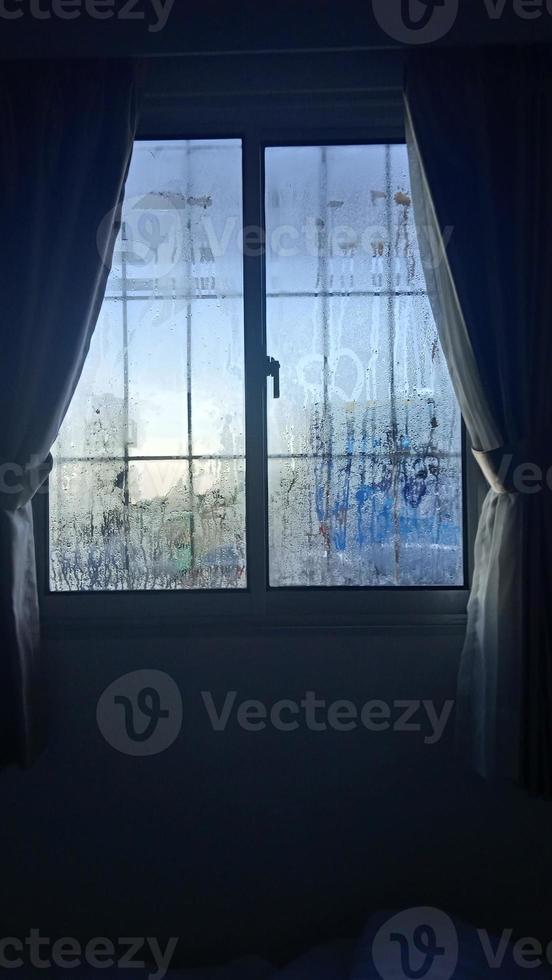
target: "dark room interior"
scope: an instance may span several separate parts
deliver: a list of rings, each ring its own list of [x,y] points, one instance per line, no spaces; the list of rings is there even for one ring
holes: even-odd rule
[[[198,980],[474,980],[552,976],[552,381],[552,4],[546,0],[123,0],[0,0],[1,353],[0,358],[0,968],[18,977],[141,977]]]

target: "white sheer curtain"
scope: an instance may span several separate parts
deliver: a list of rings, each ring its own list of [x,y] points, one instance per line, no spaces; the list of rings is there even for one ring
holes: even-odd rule
[[[539,50],[479,51],[415,53],[409,63],[405,99],[414,210],[429,292],[447,362],[473,448],[490,487],[482,509],[475,549],[475,569],[468,610],[468,625],[459,676],[457,707],[458,740],[461,751],[484,776],[506,776],[521,782],[531,793],[548,796],[552,793],[552,643],[548,563],[552,558],[552,494],[545,477],[552,462],[550,427],[552,420],[552,388],[545,365],[552,363],[552,241],[549,216],[552,212],[552,77],[546,52]],[[529,484],[518,467],[526,464],[542,481]]]

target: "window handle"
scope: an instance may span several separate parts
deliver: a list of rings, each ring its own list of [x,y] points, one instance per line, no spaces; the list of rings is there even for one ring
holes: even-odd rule
[[[267,377],[272,377],[273,381],[273,399],[280,399],[280,362],[272,357],[267,357],[266,369]]]

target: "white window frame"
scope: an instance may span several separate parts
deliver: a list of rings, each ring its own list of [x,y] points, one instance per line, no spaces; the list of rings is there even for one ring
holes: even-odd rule
[[[472,570],[472,554],[482,490],[477,468],[463,441],[463,472],[465,583],[459,587],[421,587],[271,588],[268,583],[266,401],[271,395],[266,372],[265,306],[264,255],[244,257],[244,279],[247,585],[246,589],[217,591],[195,590],[96,592],[53,592],[49,590],[48,519],[47,493],[39,493],[35,499],[36,542],[42,617],[46,624],[114,624],[123,628],[144,624],[162,632],[225,624],[242,629],[251,626],[381,627],[399,629],[415,625],[447,625],[458,630],[464,622]],[[343,106],[330,97],[315,98],[306,105],[304,98],[275,108],[260,104],[228,107],[180,105],[174,100],[146,106],[136,140],[240,138],[242,142],[244,227],[264,227],[264,148],[271,145],[385,144],[404,143],[402,105],[396,94],[390,97],[358,99],[344,113]]]

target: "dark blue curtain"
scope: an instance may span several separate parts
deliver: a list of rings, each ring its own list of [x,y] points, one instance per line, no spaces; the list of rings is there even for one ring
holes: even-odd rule
[[[50,62],[4,63],[0,69],[0,183],[3,189],[0,220],[0,320],[1,324],[0,415],[0,763],[30,764],[43,740],[43,688],[39,644],[39,623],[31,498],[52,464],[49,454],[80,375],[105,290],[136,126],[141,67],[133,62]]]

